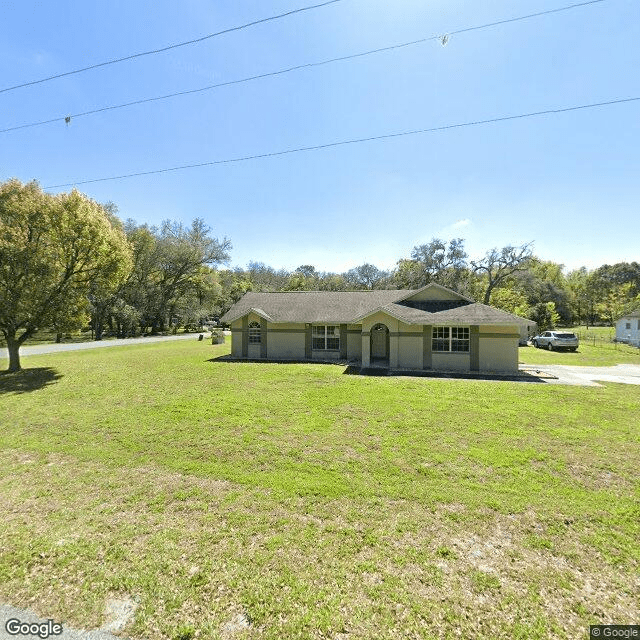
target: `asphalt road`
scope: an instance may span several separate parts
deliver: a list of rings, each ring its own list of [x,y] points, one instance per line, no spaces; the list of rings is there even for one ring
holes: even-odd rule
[[[185,339],[198,340],[198,333],[193,333],[189,334],[185,334],[166,336],[159,336],[119,339],[85,342],[54,344],[32,345],[21,347],[20,352],[21,357],[32,355],[38,355],[68,351],[87,349],[102,348],[140,344],[173,340],[181,340]],[[5,347],[0,350],[0,358],[8,358],[8,354]],[[205,339],[209,332],[203,332]]]

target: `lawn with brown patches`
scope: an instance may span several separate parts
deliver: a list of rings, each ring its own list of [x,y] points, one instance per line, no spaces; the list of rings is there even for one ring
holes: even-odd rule
[[[32,358],[37,365],[54,367],[61,374],[55,383],[24,393],[4,393],[0,410],[0,494],[0,599],[76,626],[97,627],[104,621],[105,601],[113,597],[131,598],[139,605],[125,635],[137,638],[369,638],[489,637],[498,638],[570,638],[585,635],[590,623],[637,621],[640,520],[638,485],[640,397],[622,384],[593,389],[472,381],[346,376],[338,366],[248,364],[208,361],[226,350],[193,341]]]

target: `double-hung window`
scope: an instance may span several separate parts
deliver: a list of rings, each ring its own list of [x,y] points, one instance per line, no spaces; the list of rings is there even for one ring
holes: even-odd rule
[[[432,337],[432,352],[469,352],[470,338],[468,327],[434,327]]]
[[[312,350],[340,350],[339,326],[323,325],[314,325],[312,331]]]

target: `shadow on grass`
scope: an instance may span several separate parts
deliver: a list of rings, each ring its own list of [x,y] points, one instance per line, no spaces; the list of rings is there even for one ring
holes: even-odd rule
[[[517,374],[500,374],[468,372],[421,370],[395,370],[391,371],[386,368],[379,367],[363,368],[348,366],[343,373],[346,375],[357,375],[381,377],[389,376],[406,377],[417,377],[447,379],[461,379],[507,381],[537,383],[544,383],[540,376],[525,371],[521,371]]]
[[[385,377],[389,376],[396,377],[412,377],[460,379],[508,381],[536,383],[545,383],[538,371],[520,371],[516,374],[499,374],[468,372],[422,370],[391,370],[385,367],[376,367],[362,368],[358,365],[349,364],[343,361],[297,360],[265,360],[241,358],[237,358],[227,354],[209,359],[206,362],[230,362],[240,364],[311,364],[340,366],[344,368],[343,375],[355,375]]]
[[[41,367],[37,368],[24,369],[18,372],[10,372],[4,371],[0,372],[0,395],[11,393],[26,393],[41,389],[57,382],[63,376],[56,369],[49,367]]]

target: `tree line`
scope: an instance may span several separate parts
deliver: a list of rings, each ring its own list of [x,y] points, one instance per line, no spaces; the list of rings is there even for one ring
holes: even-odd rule
[[[215,309],[216,313],[223,313],[247,291],[342,290],[392,289],[415,289],[434,282],[454,290],[472,299],[537,322],[541,329],[578,324],[613,324],[624,313],[640,307],[640,262],[604,265],[592,270],[584,268],[566,272],[563,264],[539,259],[533,254],[533,243],[489,249],[479,260],[469,260],[461,237],[448,241],[435,238],[429,242],[414,247],[409,257],[399,259],[393,270],[383,270],[368,262],[343,273],[319,272],[311,265],[302,265],[293,271],[277,270],[260,262],[251,262],[244,268],[217,271],[216,276],[221,288]]]
[[[20,370],[19,347],[40,328],[50,328],[59,336],[89,326],[95,341],[107,334],[124,337],[198,327],[205,318],[218,318],[248,291],[415,289],[434,281],[474,299],[537,322],[541,328],[578,323],[612,323],[624,312],[640,306],[640,265],[636,262],[602,266],[590,271],[584,268],[565,273],[563,265],[535,257],[532,243],[489,249],[481,259],[469,260],[462,238],[447,241],[437,238],[413,248],[409,257],[399,259],[394,269],[383,270],[368,262],[342,273],[318,271],[313,265],[302,265],[292,271],[276,269],[261,262],[251,262],[244,268],[222,268],[230,259],[231,241],[215,238],[202,219],[196,218],[190,225],[168,220],[155,227],[130,220],[120,220],[116,204],[95,202],[77,191],[53,196],[42,191],[38,184],[10,180],[0,184],[0,328],[9,352],[9,370]]]

